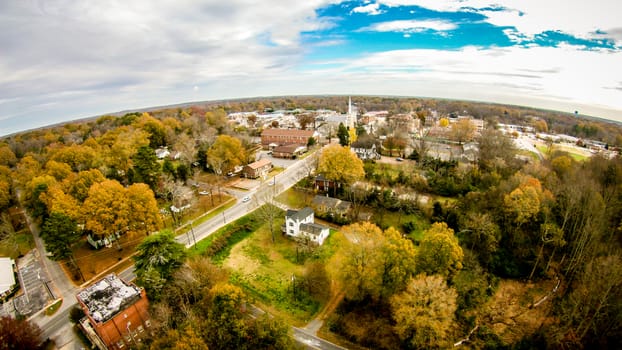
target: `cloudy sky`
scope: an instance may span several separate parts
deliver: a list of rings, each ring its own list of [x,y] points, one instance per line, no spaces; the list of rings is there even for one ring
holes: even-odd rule
[[[526,105],[622,120],[622,0],[381,0],[377,1],[283,0],[177,0],[173,1],[133,0],[64,1],[60,0],[0,0],[0,135],[73,119],[129,109],[194,101],[244,97],[309,94],[373,94],[454,98]]]

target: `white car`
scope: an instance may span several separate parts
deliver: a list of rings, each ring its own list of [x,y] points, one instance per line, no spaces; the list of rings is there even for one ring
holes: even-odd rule
[[[245,196],[242,201],[243,202],[245,203],[246,202],[250,201],[250,197],[249,196]]]

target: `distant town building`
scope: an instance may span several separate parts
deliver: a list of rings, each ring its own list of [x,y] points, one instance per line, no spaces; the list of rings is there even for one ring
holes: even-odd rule
[[[314,212],[310,207],[306,207],[300,210],[287,210],[285,219],[285,223],[282,227],[283,233],[296,239],[306,239],[318,245],[322,245],[324,241],[329,235],[329,228],[322,225],[316,224],[314,222]]]
[[[307,151],[306,145],[293,144],[289,145],[278,146],[274,147],[272,156],[278,158],[293,159],[301,155]]]
[[[351,146],[351,151],[355,153],[359,159],[364,160],[376,160],[381,159],[381,155],[377,152],[377,148],[375,143],[368,144],[364,144],[355,142]]]
[[[155,153],[157,158],[159,159],[163,159],[170,156],[171,153],[170,152],[166,147],[161,147],[157,149],[156,148]]]
[[[307,145],[309,138],[317,136],[316,132],[312,130],[284,129],[269,128],[262,131],[261,138],[261,144],[264,149],[271,149],[278,146],[295,144],[302,145]]]
[[[339,187],[339,184],[332,180],[326,179],[323,174],[320,174],[315,177],[314,184],[316,190],[322,192],[328,192],[329,190],[333,190],[336,188],[334,187]]]
[[[316,195],[313,200],[311,204],[314,210],[318,212],[318,216],[319,215],[325,216],[346,218],[349,214],[352,206],[352,203],[348,201],[344,201],[339,199],[325,196]]]
[[[243,177],[250,178],[254,179],[262,177],[266,177],[272,168],[272,163],[269,159],[265,158],[249,164],[243,167],[242,171]]]
[[[144,290],[131,283],[126,283],[114,274],[110,274],[77,293],[76,297],[86,316],[80,322],[80,326],[90,340],[100,349],[112,349],[135,348],[141,341],[145,334],[146,329],[150,327],[150,320],[148,312],[148,300]]]

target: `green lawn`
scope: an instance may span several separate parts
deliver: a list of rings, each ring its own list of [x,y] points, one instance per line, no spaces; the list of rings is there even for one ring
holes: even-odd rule
[[[316,193],[309,192],[305,192],[291,188],[282,193],[276,197],[276,200],[286,205],[291,208],[302,208],[310,205]]]
[[[34,240],[30,231],[26,230],[21,231],[16,233],[13,239],[7,239],[0,242],[0,256],[9,257],[15,259],[19,256],[26,254],[29,251],[34,248]]]
[[[427,220],[416,214],[401,214],[397,212],[386,211],[382,212],[376,209],[371,221],[380,227],[386,229],[389,227],[394,227],[399,231],[407,235],[416,242],[421,240],[423,233],[430,225]],[[409,226],[413,229],[409,232],[405,232],[407,231],[405,226]]]
[[[243,287],[254,300],[272,313],[280,315],[296,325],[302,325],[310,321],[323,305],[318,301],[311,298],[302,288],[298,288],[294,294],[294,286],[304,273],[305,263],[313,261],[327,261],[339,247],[341,243],[339,233],[331,230],[331,235],[323,246],[307,251],[301,248],[297,243],[278,232],[273,244],[268,226],[264,224],[243,240],[233,246],[228,255],[223,262],[223,266],[232,271],[232,282]],[[279,229],[284,220],[280,219],[277,223]]]

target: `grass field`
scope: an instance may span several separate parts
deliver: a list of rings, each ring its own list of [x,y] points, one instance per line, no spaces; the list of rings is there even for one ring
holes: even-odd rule
[[[309,192],[305,192],[291,188],[282,193],[276,197],[276,200],[292,208],[302,208],[310,205],[316,193]]]
[[[31,233],[26,229],[16,233],[13,238],[6,239],[0,242],[0,256],[7,257],[14,259],[20,256],[25,254],[29,251],[34,248],[34,241]]]
[[[306,262],[317,260],[326,261],[334,254],[340,244],[339,233],[331,230],[331,235],[322,247],[303,253],[301,248],[296,242],[278,233],[272,243],[271,235],[267,224],[264,224],[253,233],[232,247],[228,255],[223,262],[223,266],[232,271],[232,282],[242,286],[256,302],[269,311],[287,319],[294,325],[302,325],[310,321],[323,305],[318,301],[313,299],[303,291],[298,290],[294,292],[296,281],[303,274]],[[280,227],[284,220],[280,219],[276,224]]]

